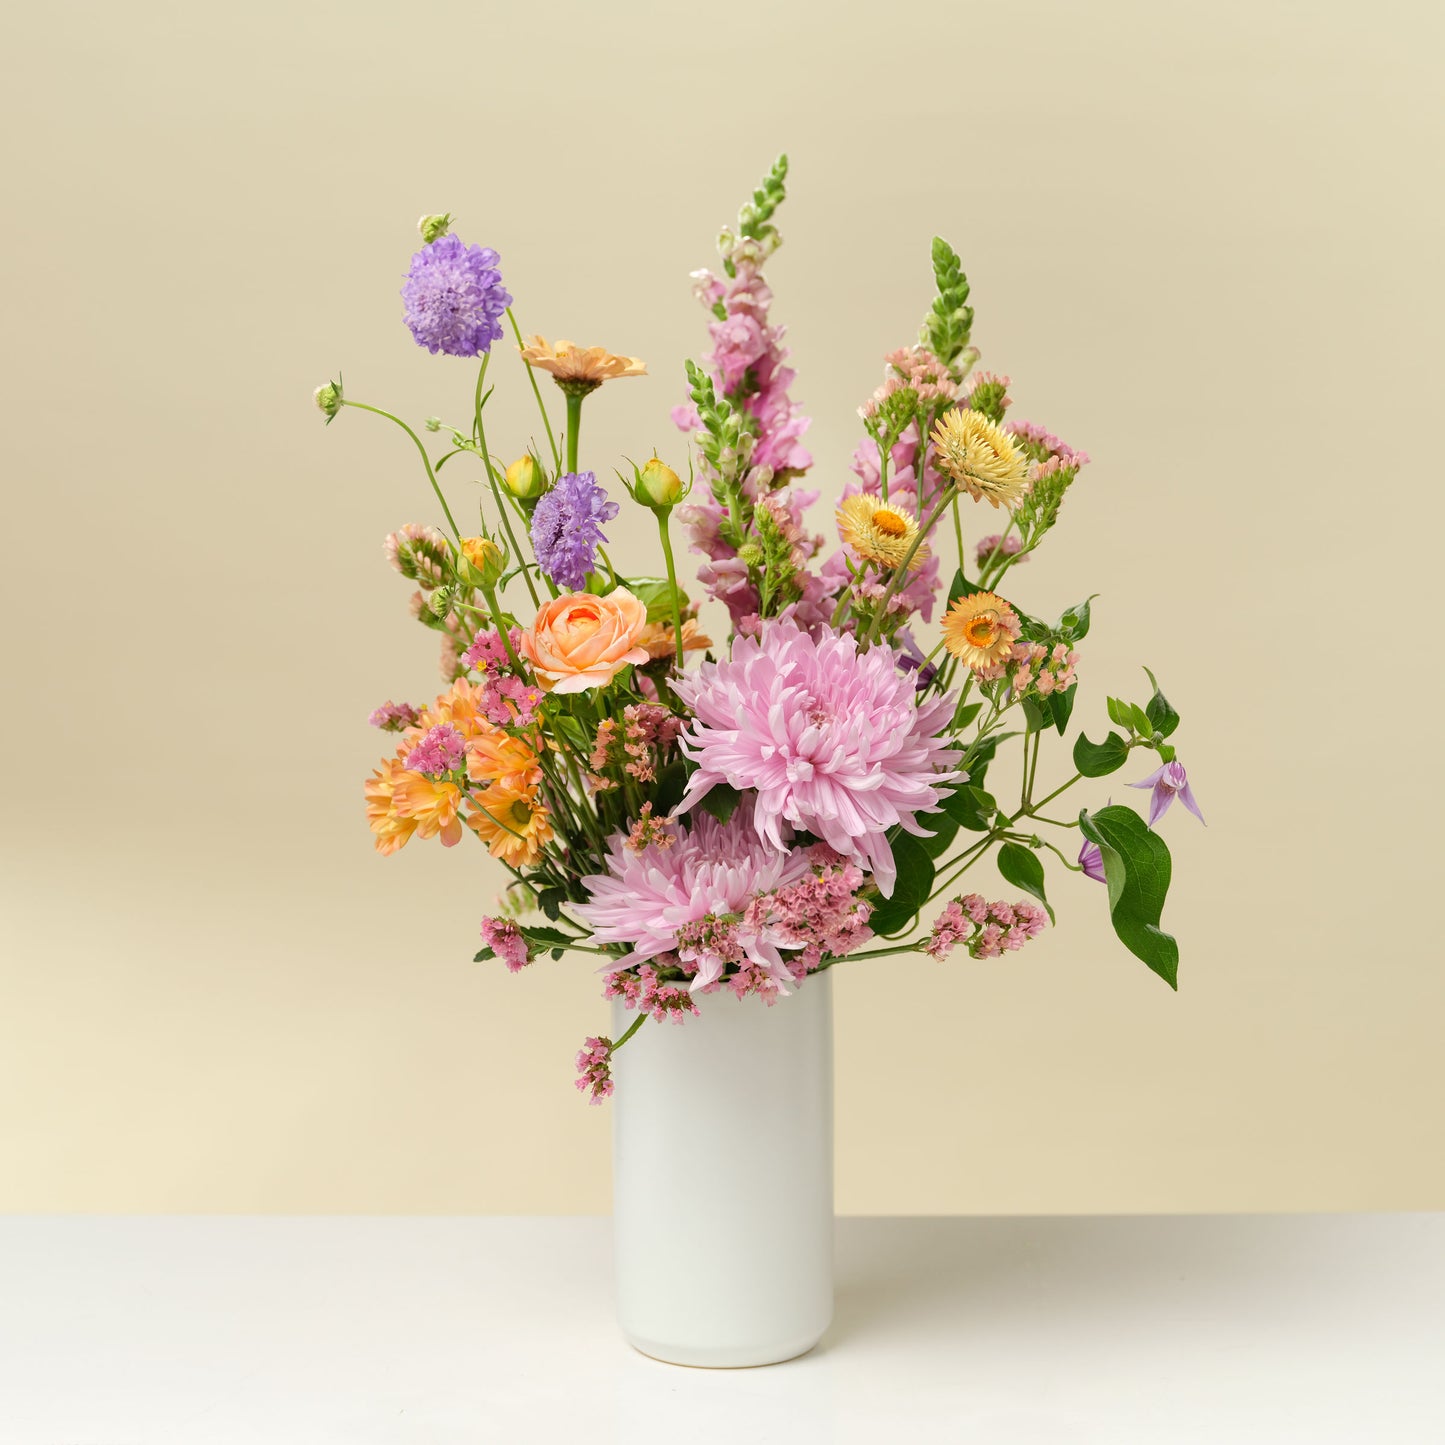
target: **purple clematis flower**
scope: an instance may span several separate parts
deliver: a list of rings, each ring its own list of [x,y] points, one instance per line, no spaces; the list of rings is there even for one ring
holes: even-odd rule
[[[1176,761],[1164,764],[1149,776],[1128,786],[1152,789],[1149,823],[1151,828],[1172,804],[1177,795],[1186,808],[1204,823],[1204,819],[1194,797],[1183,765]]]
[[[1078,863],[1082,866],[1085,876],[1102,883],[1107,881],[1101,848],[1096,844],[1086,840],[1078,855]]]

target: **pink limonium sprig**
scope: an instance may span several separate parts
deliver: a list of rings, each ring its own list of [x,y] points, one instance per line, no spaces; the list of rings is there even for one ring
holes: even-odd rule
[[[923,951],[940,961],[961,943],[975,959],[997,957],[1007,951],[1015,951],[1044,930],[1048,915],[1043,908],[1024,899],[1012,904],[1002,901],[987,902],[980,894],[969,894],[951,900],[933,924],[929,939],[921,945]]]

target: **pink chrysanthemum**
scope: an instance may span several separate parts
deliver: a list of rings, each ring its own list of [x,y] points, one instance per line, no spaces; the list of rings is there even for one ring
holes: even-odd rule
[[[729,661],[706,664],[674,687],[696,715],[679,746],[699,764],[678,811],[688,810],[718,783],[758,791],[753,823],[759,835],[781,851],[786,847],[785,824],[811,831],[838,852],[870,870],[885,897],[891,894],[897,871],[886,833],[893,825],[926,837],[915,815],[938,809],[943,785],[961,775],[951,767],[958,755],[939,734],[951,717],[955,701],[947,695],[918,703],[913,679],[898,669],[893,651],[881,645],[861,653],[852,635],[825,635],[815,640],[789,621],[765,623],[757,638],[737,638]]]
[[[572,909],[592,931],[591,944],[627,943],[632,952],[604,966],[609,973],[675,951],[683,967],[696,968],[691,987],[703,991],[715,985],[729,963],[745,960],[782,982],[791,978],[776,945],[758,931],[726,919],[743,914],[754,895],[784,887],[812,871],[805,855],[774,850],[758,838],[748,804],[740,803],[727,825],[703,815],[667,849],[654,843],[635,853],[624,835],[615,835],[610,844],[607,874],[583,878],[591,900]]]

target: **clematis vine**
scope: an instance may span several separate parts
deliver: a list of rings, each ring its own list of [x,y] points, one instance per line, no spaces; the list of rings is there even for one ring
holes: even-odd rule
[[[1128,785],[1137,788],[1152,788],[1149,821],[1150,828],[1166,813],[1177,796],[1187,809],[1204,823],[1205,821],[1192,792],[1185,769],[1178,761],[1172,761],[1163,765],[1145,778]]]

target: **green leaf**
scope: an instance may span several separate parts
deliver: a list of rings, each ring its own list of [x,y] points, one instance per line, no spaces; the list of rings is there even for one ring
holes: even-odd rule
[[[675,759],[662,769],[658,776],[651,800],[653,804],[653,817],[666,818],[672,814],[684,793],[689,771],[682,760]]]
[[[1087,636],[1090,626],[1090,604],[1098,594],[1092,594],[1089,598],[1064,613],[1060,620],[1058,630],[1070,641],[1079,641]]]
[[[474,955],[474,962],[481,962],[490,960],[496,957],[495,951],[490,946],[482,948],[479,952]]]
[[[961,730],[969,725],[982,709],[983,704],[979,702],[965,702],[961,699],[953,719],[952,728],[955,731]]]
[[[982,590],[979,586],[967,580],[960,568],[955,573],[951,583],[945,611],[959,598],[975,594]]]
[[[991,825],[991,821],[997,810],[997,804],[993,796],[972,782],[958,786],[945,795],[941,802],[941,809],[962,827],[970,831],[987,832]]]
[[[540,951],[551,948],[565,948],[575,941],[571,936],[563,933],[559,930],[542,926],[518,925],[519,931],[531,948]]]
[[[875,933],[890,937],[898,935],[912,927],[932,888],[935,872],[933,860],[918,839],[908,834],[900,834],[892,843],[897,876],[892,897],[880,900],[869,916],[869,925]]]
[[[1007,842],[1000,847],[996,860],[998,871],[1010,883],[1030,894],[1043,904],[1052,923],[1056,921],[1054,912],[1045,895],[1045,876],[1042,863],[1036,852],[1016,842]]]
[[[1037,733],[1053,723],[1052,709],[1047,700],[1030,695],[1023,698],[1022,706],[1026,722],[1026,734]]]
[[[1161,737],[1168,737],[1177,727],[1180,721],[1180,716],[1159,688],[1156,680],[1150,669],[1144,668],[1154,690],[1146,712],[1155,732]]]
[[[557,887],[549,887],[541,891],[537,898],[538,906],[546,917],[555,921],[559,919],[561,905],[566,899],[566,895],[562,889]]]
[[[1071,714],[1077,690],[1077,684],[1073,684],[1067,690],[1053,692],[1048,700],[1054,725],[1061,736],[1065,733]]]
[[[647,606],[647,622],[672,622],[674,617],[672,600],[673,586],[664,578],[637,578],[627,582],[628,589]],[[677,591],[679,607],[686,607],[689,603],[686,595],[680,587]]]
[[[1121,727],[1132,729],[1133,724],[1130,709],[1130,705],[1117,698],[1110,696],[1107,700],[1107,711],[1110,721]]]
[[[1116,933],[1125,946],[1171,986],[1177,990],[1178,946],[1174,938],[1159,927],[1173,867],[1166,843],[1130,808],[1112,804],[1091,815],[1086,809],[1080,813],[1080,828],[1085,837],[1099,846],[1105,871],[1111,918]]]
[[[1122,766],[1127,758],[1129,750],[1126,740],[1112,730],[1101,744],[1093,744],[1083,733],[1076,739],[1073,750],[1073,760],[1078,771],[1085,777],[1101,777],[1112,773]]]
[[[934,830],[927,835],[917,839],[931,858],[937,859],[951,846],[959,830],[960,824],[957,819],[944,810],[936,813],[923,813],[916,815],[915,820],[920,826]],[[901,836],[901,830],[893,830]],[[890,841],[895,834],[890,832]]]
[[[725,783],[714,784],[700,799],[698,805],[720,823],[727,824],[741,798],[740,791]]]
[[[1129,704],[1129,717],[1134,730],[1144,737],[1149,738],[1153,736],[1154,728],[1145,711],[1134,704]]]

